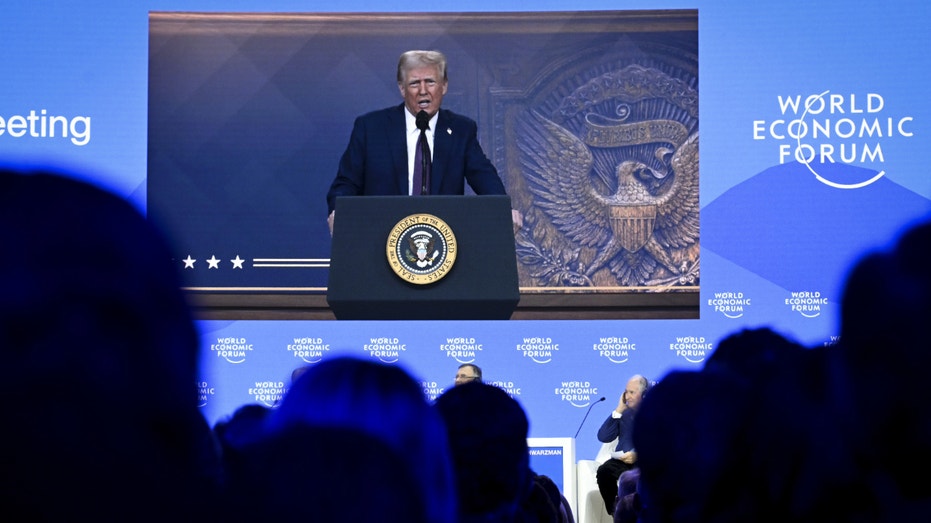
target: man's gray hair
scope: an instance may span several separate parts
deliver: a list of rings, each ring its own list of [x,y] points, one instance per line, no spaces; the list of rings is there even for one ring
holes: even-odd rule
[[[397,80],[399,84],[404,83],[407,71],[418,67],[433,66],[437,68],[439,75],[443,81],[447,81],[447,60],[444,54],[438,51],[418,50],[413,50],[402,53],[399,59],[397,70]]]

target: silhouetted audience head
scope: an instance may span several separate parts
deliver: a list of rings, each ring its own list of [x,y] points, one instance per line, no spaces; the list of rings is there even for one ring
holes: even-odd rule
[[[270,407],[256,403],[251,403],[240,406],[229,416],[218,421],[214,424],[213,431],[219,446],[222,462],[226,463],[235,459],[240,449],[253,442],[263,438],[265,431],[265,423],[272,411]]]
[[[889,366],[895,372],[923,371],[926,363],[931,362],[931,352],[917,350],[915,343],[926,337],[926,324],[931,314],[931,272],[927,267],[931,238],[931,220],[906,229],[890,250],[877,250],[867,253],[855,263],[846,279],[841,302],[841,340],[850,359],[856,364]],[[882,359],[876,356],[880,350],[884,351]]]
[[[268,421],[267,427],[272,431],[280,431],[296,425],[307,425],[317,427],[344,427],[356,429],[384,441],[408,461],[424,493],[428,521],[445,522],[454,517],[456,500],[450,454],[443,421],[427,401],[420,384],[402,367],[349,356],[338,356],[326,359],[310,367],[298,377]],[[357,473],[361,493],[368,487],[363,473]]]
[[[522,501],[519,510],[519,514],[511,521],[523,523],[560,523],[559,502],[552,497],[545,484],[532,474],[531,484],[528,492]]]
[[[290,378],[291,383],[294,383],[304,372],[310,368],[310,365],[303,365],[293,369]]]
[[[704,363],[704,369],[730,373],[735,376],[751,380],[775,374],[783,365],[790,365],[793,358],[801,358],[807,348],[768,327],[762,328],[744,329],[728,335],[719,342]]]
[[[751,407],[750,399],[745,387],[736,380],[693,371],[673,371],[658,382],[641,404],[634,433],[634,445],[637,450],[641,501],[644,507],[641,515],[645,521],[679,521],[686,522],[711,521],[710,515],[728,508],[734,502],[738,485],[744,479],[732,475],[740,458],[740,446],[746,442],[742,424]]]
[[[385,523],[428,523],[423,490],[409,461],[382,439],[354,428],[295,425],[242,446],[237,459],[230,464],[223,520],[238,522],[284,521],[330,522],[349,521],[375,521]]]
[[[529,466],[529,451],[526,438],[529,432],[529,422],[521,405],[499,387],[477,382],[472,382],[448,389],[436,399],[435,405],[446,424],[452,453],[460,506],[460,522],[483,521],[513,521],[519,512],[521,503],[529,493],[532,485],[532,473]]]
[[[674,371],[657,384],[642,405],[633,439],[639,452],[641,521],[713,522],[744,521],[877,521],[884,503],[871,474],[853,456],[851,441],[835,409],[833,383],[823,351],[808,349],[766,328],[738,332],[724,339],[701,371]]]
[[[199,506],[209,505],[217,463],[210,428],[197,408],[195,387],[199,340],[166,239],[126,200],[89,184],[51,172],[19,173],[0,171],[0,345],[4,359],[0,371],[0,394],[17,400],[8,404],[2,458],[4,510],[36,520],[146,520],[197,519]]]
[[[824,521],[931,521],[931,488],[923,478],[931,463],[931,408],[925,398],[925,374],[931,364],[931,353],[925,349],[927,322],[931,317],[931,271],[926,269],[931,249],[931,221],[908,228],[891,249],[867,252],[852,268],[846,279],[841,302],[841,336],[837,346],[807,348],[768,328],[743,330],[723,338],[700,372],[674,371],[665,377],[643,402],[634,434],[641,475],[639,485],[641,522]]]
[[[574,514],[572,513],[571,506],[568,501],[559,489],[558,485],[548,475],[534,474],[534,481],[547,495],[549,504],[554,507],[557,523],[574,523]]]
[[[840,341],[834,352],[849,375],[849,427],[868,434],[860,444],[857,458],[872,464],[876,478],[886,474],[901,497],[900,506],[907,511],[915,510],[927,517],[931,512],[927,507],[931,499],[931,486],[923,478],[931,463],[931,408],[926,398],[926,374],[931,366],[931,351],[927,351],[928,323],[931,318],[931,271],[927,268],[931,255],[931,220],[909,226],[889,249],[871,251],[863,255],[853,266],[845,282],[841,303]],[[889,379],[894,384],[887,390],[876,392],[877,382]]]
[[[622,472],[619,478],[617,499],[613,517],[615,523],[636,523],[639,519],[639,514],[641,507],[638,491],[638,486],[640,473],[639,468],[635,468]]]

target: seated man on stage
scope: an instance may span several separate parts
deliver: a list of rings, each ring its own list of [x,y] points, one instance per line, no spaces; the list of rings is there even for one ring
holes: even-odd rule
[[[608,513],[613,515],[618,491],[618,480],[623,472],[633,469],[636,465],[636,454],[632,440],[634,418],[641,401],[649,386],[648,380],[640,375],[634,375],[629,380],[616,408],[607,418],[599,429],[597,435],[600,442],[607,443],[617,439],[617,444],[609,459],[598,468],[596,474],[597,483]]]

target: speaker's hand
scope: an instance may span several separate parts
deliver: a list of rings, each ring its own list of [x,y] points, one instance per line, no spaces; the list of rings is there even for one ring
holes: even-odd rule
[[[514,230],[515,233],[522,228],[523,224],[523,217],[521,212],[516,209],[512,209],[512,218]]]

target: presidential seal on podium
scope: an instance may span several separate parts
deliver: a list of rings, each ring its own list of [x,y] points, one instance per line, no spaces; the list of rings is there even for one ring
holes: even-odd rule
[[[448,274],[456,259],[457,247],[455,235],[448,225],[441,219],[431,214],[414,214],[406,217],[393,226],[388,237],[386,251],[388,261],[394,273],[404,280],[417,285],[426,285],[440,280]]]

